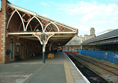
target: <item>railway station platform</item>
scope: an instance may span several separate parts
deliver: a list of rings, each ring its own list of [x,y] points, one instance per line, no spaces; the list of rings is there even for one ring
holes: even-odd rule
[[[29,59],[15,62],[10,63],[6,64],[0,64],[0,83],[8,83],[6,82],[11,83],[91,83],[86,79],[87,78],[83,76],[79,70],[77,70],[77,69],[70,59],[69,59],[65,53],[61,52],[57,52],[55,55],[54,59],[50,59],[46,58],[46,63],[44,64],[42,63],[42,59],[39,59],[39,57],[33,57]]]

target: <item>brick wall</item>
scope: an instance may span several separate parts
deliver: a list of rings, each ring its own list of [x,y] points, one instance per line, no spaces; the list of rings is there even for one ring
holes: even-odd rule
[[[6,38],[6,50],[10,50],[10,40],[11,40],[11,38],[13,38],[13,44],[14,44],[14,47],[13,47],[14,49],[13,50],[14,50],[14,53],[13,53],[14,55],[13,55],[13,59],[12,60],[10,59],[10,54],[6,55],[6,63],[8,63],[8,62],[16,61],[15,56],[21,55],[21,43],[23,43],[23,59],[25,59],[30,57],[30,53],[35,53],[36,54],[40,52],[42,52],[41,49],[42,46],[39,44],[39,41],[27,40],[22,38],[19,38],[14,36],[9,36]],[[16,43],[20,43],[20,46],[19,46],[19,53],[17,53],[17,46],[16,46]],[[27,50],[28,50],[27,55],[26,55],[26,43],[28,44],[28,49]],[[28,41],[26,42],[26,41]],[[39,46],[39,47],[38,47]]]
[[[27,40],[24,38],[18,38],[18,36],[12,35],[13,36],[7,35],[9,36],[5,35],[9,32],[9,30],[6,30],[6,26],[8,21],[10,17],[10,15],[8,13],[7,4],[7,0],[1,0],[1,3],[2,11],[0,11],[0,34],[1,32],[0,37],[0,63],[6,63],[17,60],[15,59],[15,55],[16,56],[21,54],[21,43],[23,43],[23,59],[30,57],[30,53],[38,53],[40,52],[41,54],[42,50],[42,47],[39,43],[39,41]],[[15,13],[9,24],[8,29],[10,29],[10,31],[19,31],[18,30],[21,23],[21,19],[19,17],[17,13]],[[13,59],[10,59],[10,54],[6,54],[6,50],[10,50],[10,41],[12,37],[13,39],[13,45],[14,43],[13,48],[14,52],[13,55]],[[17,48],[16,43],[20,43],[19,49],[19,53],[17,53]],[[28,45],[28,49],[27,49],[28,51],[26,56],[26,54],[26,42]],[[21,28],[20,30],[24,31],[23,30],[22,25]],[[32,44],[32,48],[31,46]],[[39,44],[39,48],[38,46]]]

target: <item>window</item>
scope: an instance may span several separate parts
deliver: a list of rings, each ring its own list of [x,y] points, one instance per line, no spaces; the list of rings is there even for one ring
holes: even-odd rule
[[[17,53],[19,53],[19,46],[17,46]]]

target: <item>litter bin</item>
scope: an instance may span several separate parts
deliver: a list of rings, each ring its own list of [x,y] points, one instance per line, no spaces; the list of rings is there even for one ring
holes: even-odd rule
[[[54,53],[48,53],[48,60],[49,58],[53,59],[54,57]]]

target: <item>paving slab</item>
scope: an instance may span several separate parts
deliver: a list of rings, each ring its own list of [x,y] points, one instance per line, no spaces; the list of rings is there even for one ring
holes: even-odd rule
[[[65,58],[63,52],[58,52],[57,54],[56,52],[54,59],[47,59],[47,55],[46,58],[46,62],[44,65],[42,62],[42,58],[40,57],[32,57],[28,59],[20,61],[10,63],[6,64],[0,64],[0,83],[85,83],[85,82],[81,76],[81,75],[76,74],[78,73],[72,64],[66,56]]]

